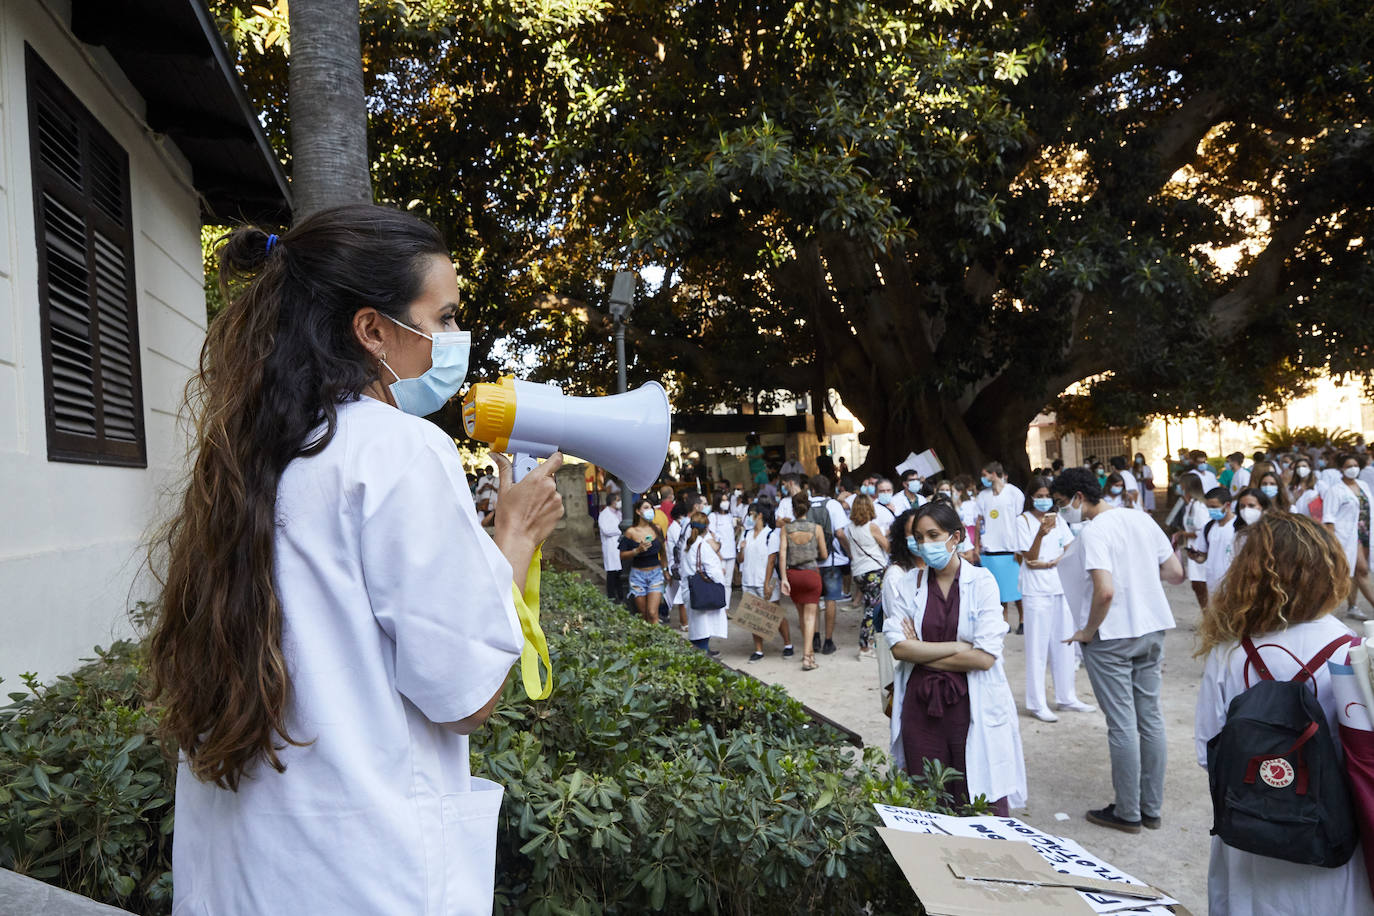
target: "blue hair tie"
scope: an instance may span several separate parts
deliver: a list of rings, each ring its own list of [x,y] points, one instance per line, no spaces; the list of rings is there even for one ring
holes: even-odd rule
[[[279,239],[279,235],[269,233],[265,248],[265,252],[269,254],[276,243]]]

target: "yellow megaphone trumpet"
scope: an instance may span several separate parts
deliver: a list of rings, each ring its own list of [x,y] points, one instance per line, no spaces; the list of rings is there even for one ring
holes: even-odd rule
[[[665,390],[656,381],[622,394],[599,397],[567,396],[555,385],[523,381],[507,376],[494,383],[476,383],[470,387],[463,401],[463,421],[468,437],[491,444],[496,451],[512,453],[514,478],[517,482],[537,465],[537,461],[559,451],[600,466],[622,481],[629,490],[642,493],[657,480],[667,454],[672,414]],[[524,688],[531,699],[546,699],[552,691],[552,672],[545,638],[539,622],[539,554],[537,550],[527,576],[525,594],[516,592],[515,603],[525,638],[521,659]],[[548,681],[541,683],[538,669],[541,660],[549,673]]]

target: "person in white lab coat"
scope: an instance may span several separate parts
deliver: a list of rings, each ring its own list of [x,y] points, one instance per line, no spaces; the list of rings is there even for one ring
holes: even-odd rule
[[[1141,497],[1141,508],[1147,512],[1154,512],[1156,508],[1156,500],[1154,490],[1154,474],[1152,468],[1147,464],[1143,453],[1136,453],[1131,471],[1139,486]]]
[[[728,616],[726,610],[729,600],[730,589],[725,587],[725,602],[718,607],[694,608],[691,592],[691,577],[698,573],[715,583],[724,584],[724,567],[721,561],[719,546],[710,531],[711,525],[707,514],[697,511],[689,517],[689,532],[678,573],[681,580],[682,597],[688,613],[688,637],[692,644],[712,657],[718,657],[720,653],[709,646],[711,637],[724,638],[728,637]]]
[[[1289,492],[1290,511],[1302,514],[1321,523],[1320,503],[1315,507],[1311,504],[1319,498],[1318,476],[1313,470],[1311,460],[1303,454],[1293,459]]]
[[[425,419],[458,392],[466,372],[469,334],[459,330],[459,291],[449,247],[434,227],[404,212],[368,204],[317,211],[277,238],[252,227],[237,228],[218,249],[228,305],[209,330],[191,395],[195,452],[184,502],[163,535],[165,585],[149,647],[152,690],[164,735],[179,747],[173,863],[175,913],[491,914],[501,786],[470,774],[467,737],[488,720],[523,644],[516,604],[539,545],[563,514],[552,476],[562,462],[557,455],[514,485],[509,462],[498,455],[500,504],[492,536],[479,528],[453,439]]]
[[[722,490],[717,492],[709,517],[710,531],[717,545],[722,565],[722,575],[727,594],[727,603],[732,589],[737,560],[737,546],[739,527],[739,521],[731,509],[729,491]]]
[[[956,551],[965,533],[954,506],[939,500],[898,518],[907,550],[925,563],[891,575],[897,577],[884,587],[884,634],[896,664],[890,736],[894,764],[920,776],[927,758],[964,772],[966,778],[948,786],[957,799],[985,797],[999,815],[1026,805],[1026,783],[1016,707],[1002,664],[1003,642],[1009,628],[1003,617],[998,584],[990,572],[961,560]]]
[[[1173,537],[1174,546],[1183,550],[1186,561],[1187,578],[1201,609],[1206,610],[1208,597],[1206,579],[1205,559],[1200,549],[1203,530],[1211,518],[1206,503],[1206,493],[1203,489],[1203,479],[1197,474],[1188,471],[1180,477],[1178,482],[1183,500],[1181,528]]]
[[[598,516],[597,523],[604,569],[606,573],[606,596],[613,601],[623,601],[625,597],[624,585],[622,581],[622,564],[618,543],[621,534],[620,527],[622,516],[620,505],[621,498],[618,491],[605,491],[605,505]]]
[[[1355,588],[1350,591],[1346,613],[1354,620],[1368,620],[1369,616],[1356,607],[1357,593],[1363,593],[1368,601],[1374,606],[1374,591],[1368,581],[1369,566],[1368,559],[1371,507],[1374,502],[1374,495],[1367,484],[1359,478],[1361,468],[1360,459],[1354,455],[1342,455],[1336,460],[1339,476],[1331,475],[1331,480],[1322,492],[1323,508],[1323,522],[1335,535],[1344,550]]]
[[[1335,616],[1351,585],[1344,550],[1327,529],[1297,513],[1264,512],[1241,539],[1231,569],[1199,626],[1200,654],[1206,657],[1195,713],[1195,743],[1198,765],[1208,767],[1207,743],[1223,729],[1231,701],[1254,682],[1253,667],[1246,677],[1247,657],[1239,642],[1248,636],[1276,680],[1291,680],[1303,665],[1336,640],[1353,635]],[[1347,864],[1333,868],[1300,864],[1232,848],[1213,836],[1208,871],[1209,913],[1213,916],[1314,913],[1332,916],[1353,916],[1374,913],[1374,904],[1362,849],[1358,847]],[[1311,680],[1315,697],[1325,713],[1333,739],[1340,740],[1329,666],[1320,664]],[[1347,662],[1348,650],[1340,647],[1330,659],[1339,665]]]
[[[1074,647],[1066,642],[1074,630],[1073,620],[1056,567],[1074,537],[1067,523],[1054,510],[1048,479],[1036,477],[1029,480],[1026,510],[1017,518],[1017,559],[1021,563],[1020,582],[1025,616],[1026,706],[1031,715],[1044,722],[1059,721],[1046,700],[1045,674],[1047,662],[1053,676],[1057,706],[1061,711],[1092,712],[1096,708],[1080,701],[1076,695]]]

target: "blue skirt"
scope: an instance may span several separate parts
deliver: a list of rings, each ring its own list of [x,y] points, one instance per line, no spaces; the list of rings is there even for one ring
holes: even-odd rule
[[[991,556],[985,555],[980,558],[981,565],[992,573],[996,580],[999,588],[1000,599],[1003,603],[1020,600],[1022,596],[1019,589],[1019,564],[1013,554]]]

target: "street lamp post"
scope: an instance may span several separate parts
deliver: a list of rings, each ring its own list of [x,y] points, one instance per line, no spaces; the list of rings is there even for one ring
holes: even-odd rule
[[[618,376],[617,381],[617,392],[623,393],[627,392],[627,373],[625,347],[625,331],[624,326],[632,310],[637,277],[635,273],[630,271],[618,271],[615,275],[609,299],[609,306],[614,325]]]
[[[609,298],[609,310],[613,321],[617,364],[617,392],[622,394],[627,391],[627,364],[625,346],[625,324],[632,310],[637,277],[633,271],[616,271]],[[620,483],[622,517],[621,531],[635,524],[632,513],[637,494],[627,492],[623,478]]]

